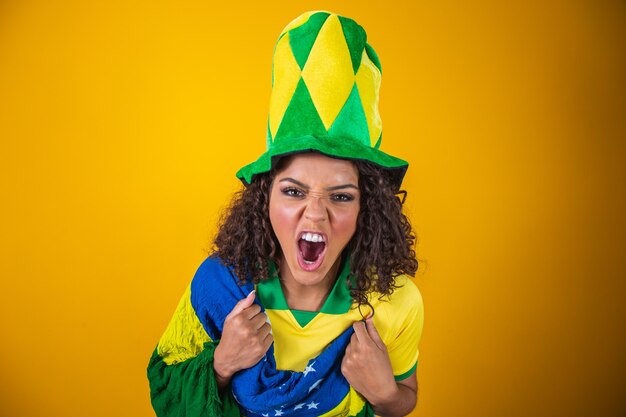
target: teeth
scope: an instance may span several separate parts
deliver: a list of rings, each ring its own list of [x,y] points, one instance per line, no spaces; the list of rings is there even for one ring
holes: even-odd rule
[[[306,232],[302,235],[301,239],[311,242],[323,242],[324,240],[323,236],[319,234]]]

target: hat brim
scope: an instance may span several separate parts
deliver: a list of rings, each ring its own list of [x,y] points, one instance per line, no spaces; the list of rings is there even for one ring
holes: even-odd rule
[[[293,154],[311,152],[318,152],[331,157],[352,160],[363,160],[371,162],[389,171],[392,176],[396,191],[399,189],[409,164],[405,161],[392,156],[384,152],[346,137],[339,138],[333,137],[304,136],[297,138],[292,138],[288,140],[275,143],[255,161],[241,168],[236,175],[247,187],[254,179],[254,175],[270,171],[281,158]]]

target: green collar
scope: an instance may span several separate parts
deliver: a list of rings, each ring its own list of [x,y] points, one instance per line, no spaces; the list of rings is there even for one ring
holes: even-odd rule
[[[321,313],[332,314],[344,314],[348,312],[351,306],[352,302],[347,281],[350,271],[350,267],[349,256],[347,256],[340,266],[340,272],[332,289],[325,302],[320,310]],[[257,284],[257,293],[264,308],[276,310],[289,310],[279,279],[276,265],[270,261],[269,266],[269,278]]]

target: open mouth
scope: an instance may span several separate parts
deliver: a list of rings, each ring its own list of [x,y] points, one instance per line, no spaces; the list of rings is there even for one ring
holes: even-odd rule
[[[310,232],[303,233],[298,241],[298,261],[302,269],[309,271],[315,271],[321,264],[324,257],[326,246],[326,239],[324,235]]]

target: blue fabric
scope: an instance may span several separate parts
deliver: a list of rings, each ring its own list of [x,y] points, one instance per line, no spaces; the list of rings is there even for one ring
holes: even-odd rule
[[[318,416],[335,408],[347,396],[350,386],[341,373],[341,363],[345,349],[354,330],[350,326],[324,350],[319,356],[310,360],[304,372],[277,370],[273,345],[269,349],[265,356],[253,367],[234,374],[231,384],[233,395],[243,413],[250,417],[297,416],[311,417]],[[254,288],[253,284],[237,285],[237,279],[230,269],[224,266],[217,257],[211,256],[200,265],[191,284],[191,303],[197,315],[212,340],[220,340],[225,318],[234,307],[238,301],[246,297]],[[256,298],[255,303],[259,304]]]

